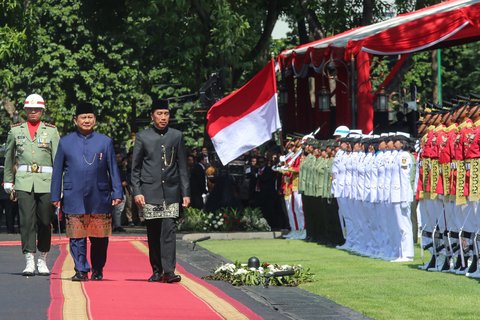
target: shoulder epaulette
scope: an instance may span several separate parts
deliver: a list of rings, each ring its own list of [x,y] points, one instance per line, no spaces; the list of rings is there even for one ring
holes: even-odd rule
[[[11,125],[11,128],[13,128],[21,125],[23,123],[17,122],[19,123],[15,123]]]
[[[50,123],[44,122],[45,126],[53,128],[56,128],[56,126]]]

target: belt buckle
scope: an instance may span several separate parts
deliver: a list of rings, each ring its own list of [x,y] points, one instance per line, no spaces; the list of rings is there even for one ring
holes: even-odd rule
[[[39,167],[36,163],[35,163],[31,165],[31,172],[34,173],[38,173],[40,168]]]

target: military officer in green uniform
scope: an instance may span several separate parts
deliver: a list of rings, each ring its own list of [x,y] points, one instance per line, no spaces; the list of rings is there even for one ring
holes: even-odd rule
[[[53,207],[50,201],[50,188],[53,162],[59,141],[59,134],[55,126],[41,121],[45,106],[43,98],[37,94],[30,94],[24,102],[24,109],[26,113],[27,122],[19,124],[14,124],[8,134],[5,158],[4,181],[4,188],[7,193],[15,192],[18,199],[22,248],[26,261],[26,266],[23,272],[24,276],[35,276],[35,263],[34,256],[38,248],[39,253],[37,262],[38,274],[43,275],[50,275],[46,262],[46,258],[51,246],[51,222],[53,214]]]

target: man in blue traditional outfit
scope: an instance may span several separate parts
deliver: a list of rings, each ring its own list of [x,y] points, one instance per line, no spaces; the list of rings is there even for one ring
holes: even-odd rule
[[[96,120],[93,106],[87,102],[77,105],[74,121],[78,130],[64,137],[60,141],[54,162],[51,189],[51,201],[56,208],[61,206],[66,218],[66,233],[70,240],[70,249],[74,260],[76,274],[72,277],[73,281],[88,281],[88,272],[92,271],[91,280],[102,280],[107,256],[108,238],[111,234],[112,216],[112,207],[119,204],[123,200],[122,186],[114,150],[112,139],[94,131]],[[90,257],[92,269],[86,257],[87,247],[86,237],[89,237],[91,244]]]

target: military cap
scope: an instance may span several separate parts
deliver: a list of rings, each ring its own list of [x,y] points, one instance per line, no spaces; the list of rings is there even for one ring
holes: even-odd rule
[[[304,144],[308,146],[312,146],[314,144],[315,140],[316,139],[311,138],[307,138],[304,143]]]
[[[399,140],[408,141],[410,140],[410,135],[409,133],[401,132],[396,132],[394,136],[393,136],[395,141]]]

